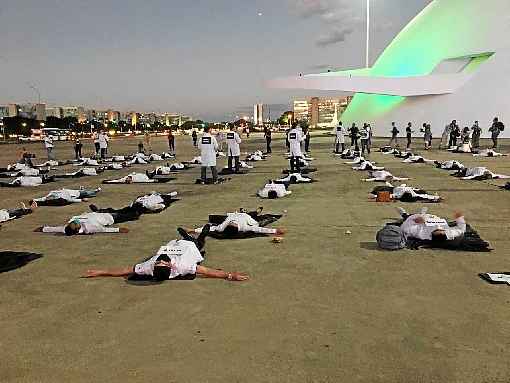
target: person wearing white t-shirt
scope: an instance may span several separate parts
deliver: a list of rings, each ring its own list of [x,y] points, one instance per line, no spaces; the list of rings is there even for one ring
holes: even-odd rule
[[[132,173],[128,175],[119,179],[111,180],[104,180],[103,183],[106,184],[126,184],[147,183],[154,183],[157,181],[156,180],[149,178],[148,174],[138,173]]]
[[[85,213],[81,215],[72,217],[65,226],[45,226],[39,227],[34,230],[35,232],[64,234],[68,236],[81,235],[90,235],[98,233],[127,233],[130,231],[126,228],[111,227],[116,223],[121,223],[136,220],[140,217],[141,213],[135,210],[129,212],[115,213]]]
[[[0,223],[6,222],[12,220],[20,218],[25,215],[31,214],[38,206],[36,202],[32,202],[30,207],[28,209],[22,202],[21,207],[22,208],[12,209],[0,209]]]
[[[54,141],[52,136],[50,135],[46,135],[44,138],[44,144],[47,152],[47,156],[48,160],[54,160],[55,158],[53,150],[54,150]]]
[[[210,228],[210,232],[215,232],[222,233],[227,237],[234,237],[239,233],[252,233],[272,235],[285,235],[285,230],[281,228],[274,229],[270,228],[261,227],[257,221],[249,214],[242,212],[235,212],[233,213],[227,213],[226,217],[222,223],[218,225],[212,225]],[[187,229],[188,233],[201,233],[204,228],[198,228],[196,229]]]
[[[82,189],[78,190],[70,189],[64,189],[56,190],[49,192],[46,196],[38,198],[34,198],[32,202],[36,202],[40,206],[64,206],[75,203],[79,203],[84,202],[91,198],[95,197],[101,190],[101,187],[96,189]]]
[[[105,270],[87,270],[83,277],[85,278],[108,277],[125,277],[134,279],[141,278],[145,278],[160,282],[167,280],[184,279],[193,279],[197,276],[207,278],[213,278],[222,279],[230,281],[246,281],[250,278],[247,274],[238,272],[230,272],[206,267],[201,265],[204,259],[200,251],[200,247],[195,239],[189,238],[192,240],[173,240],[162,246],[154,256],[147,260],[125,268]]]
[[[157,192],[152,192],[151,194],[147,194],[136,198],[129,206],[121,209],[105,208],[101,209],[92,204],[88,207],[94,212],[115,214],[122,213],[131,213],[132,211],[144,214],[151,213],[158,213],[166,209],[173,203],[177,201],[177,192],[173,192],[165,194],[161,194]]]
[[[264,188],[258,191],[257,194],[259,197],[264,198],[272,199],[281,198],[291,194],[292,192],[287,190],[284,184],[277,184],[272,182],[265,185]]]
[[[108,144],[108,140],[109,140],[107,135],[106,132],[103,131],[102,130],[98,136],[98,140],[100,149],[100,153],[101,159],[105,159],[107,154]]]
[[[394,176],[389,172],[385,170],[382,170],[378,171],[369,171],[369,178],[363,180],[363,181],[368,182],[385,182],[394,180],[395,181],[406,181],[410,179],[408,178],[401,178]]]
[[[47,176],[43,175],[41,176],[22,176],[17,178],[10,182],[0,182],[0,187],[33,187],[52,182],[55,182],[55,176]]]

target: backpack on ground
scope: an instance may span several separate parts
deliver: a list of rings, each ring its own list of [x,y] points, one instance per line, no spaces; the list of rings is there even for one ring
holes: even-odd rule
[[[386,250],[398,250],[402,249],[406,247],[406,243],[404,235],[400,227],[392,225],[387,225],[377,233],[376,238],[379,248]]]

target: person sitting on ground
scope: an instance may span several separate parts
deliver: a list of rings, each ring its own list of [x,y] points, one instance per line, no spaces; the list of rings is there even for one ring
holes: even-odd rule
[[[201,265],[204,259],[201,253],[201,249],[205,240],[205,235],[201,234],[197,239],[185,233],[182,229],[178,231],[185,238],[181,240],[173,240],[169,242],[164,246],[160,247],[156,255],[147,260],[126,268],[106,270],[98,270],[94,269],[86,271],[84,278],[107,277],[125,277],[132,280],[148,278],[158,282],[162,282],[166,280],[193,279],[197,276],[201,277],[222,279],[230,281],[247,281],[250,277],[246,274],[238,272],[228,272],[221,270],[209,268]]]
[[[440,196],[428,194],[425,190],[412,187],[405,184],[400,184],[402,185],[394,187],[391,183],[387,182],[385,186],[381,186],[377,187],[370,193],[369,197],[374,199],[378,197],[378,194],[382,192],[386,192],[390,193],[390,198],[393,200],[398,200],[402,202],[416,202],[420,201],[427,202],[440,202],[443,200]]]
[[[29,176],[22,176],[17,178],[10,182],[0,182],[0,187],[33,187],[52,182],[55,182],[55,177],[53,176],[41,175],[43,176],[35,176],[37,177]]]
[[[300,173],[289,173],[286,177],[274,180],[274,183],[281,184],[294,184],[309,183],[313,182],[313,179]]]
[[[6,222],[12,220],[20,218],[25,215],[31,214],[38,206],[36,202],[32,202],[29,208],[26,207],[24,203],[21,203],[21,208],[13,209],[0,209],[0,223]]]
[[[177,192],[162,194],[155,192],[150,193],[136,198],[129,206],[121,209],[106,208],[102,209],[92,204],[88,207],[94,212],[101,213],[109,213],[111,214],[128,212],[134,210],[143,214],[158,213],[166,209],[174,202],[179,201],[175,197],[177,196]]]
[[[406,163],[433,163],[436,161],[432,160],[426,159],[424,157],[417,155],[414,155],[410,156],[401,162]]]
[[[460,178],[464,180],[477,180],[479,181],[493,179],[506,179],[510,178],[510,176],[498,174],[493,173],[485,167],[477,167],[473,168],[464,168],[451,175]]]
[[[395,181],[406,181],[410,179],[411,178],[401,178],[393,176],[390,172],[383,170],[379,171],[371,171],[369,172],[369,176],[367,179],[363,179],[363,181],[368,182],[385,182],[394,180]]]
[[[82,189],[78,190],[72,189],[64,189],[56,190],[49,192],[46,196],[32,199],[38,206],[64,206],[76,203],[86,202],[90,198],[95,197],[101,191],[101,187],[96,189]]]
[[[284,184],[280,184],[274,183],[270,180],[264,187],[264,188],[258,191],[257,194],[260,198],[274,199],[278,198],[282,198],[286,196],[291,194],[292,192],[287,190],[285,185]]]
[[[137,220],[142,213],[135,209],[127,209],[114,213],[98,213],[94,212],[81,214],[81,215],[72,217],[65,226],[58,226],[54,227],[50,226],[44,226],[36,228],[33,232],[52,233],[65,234],[66,236],[83,235],[90,235],[98,233],[128,233],[129,229],[122,227],[111,227],[115,224]]]
[[[498,157],[507,156],[504,154],[498,153],[496,152],[492,149],[486,149],[478,152],[474,152],[473,156],[476,157]]]
[[[372,163],[373,162],[367,161],[366,160],[362,162],[357,166],[351,168],[354,170],[359,171],[369,171],[384,170],[384,167],[379,167]]]
[[[463,164],[458,161],[454,160],[450,160],[452,161],[448,161],[442,162],[436,161],[434,162],[437,168],[443,169],[444,170],[458,170],[466,168]]]
[[[285,234],[285,230],[281,228],[274,229],[270,228],[262,227],[256,219],[259,211],[251,213],[240,212],[228,213],[222,223],[215,225],[211,225],[210,230],[211,233],[221,233],[228,238],[235,238],[240,233],[251,233],[267,235],[273,235],[280,236]],[[198,228],[196,229],[185,229],[189,233],[201,233],[204,228]]]

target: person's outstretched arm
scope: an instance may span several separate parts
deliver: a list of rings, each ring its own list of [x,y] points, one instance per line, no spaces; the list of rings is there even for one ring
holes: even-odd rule
[[[245,281],[249,279],[249,276],[246,274],[238,272],[226,272],[222,270],[215,269],[202,266],[197,266],[196,274],[200,276],[207,278],[212,278],[223,279],[231,281]]]
[[[101,270],[95,269],[91,269],[86,271],[86,273],[81,277],[84,278],[108,277],[126,277],[133,273],[133,267],[124,267],[126,268],[114,269]]]

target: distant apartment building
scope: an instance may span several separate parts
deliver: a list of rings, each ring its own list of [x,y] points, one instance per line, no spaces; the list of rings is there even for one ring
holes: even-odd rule
[[[186,122],[191,121],[193,121],[193,117],[189,116],[181,116],[180,119],[180,123],[179,127],[180,126]]]
[[[263,125],[264,121],[264,105],[259,103],[254,105],[254,111],[253,120],[254,124],[258,126]]]
[[[46,107],[46,116],[49,117],[62,118],[63,116],[63,109],[60,107]]]
[[[4,118],[9,117],[9,107],[7,106],[0,106],[0,120]]]
[[[352,97],[334,98],[322,98],[314,97],[308,100],[294,100],[294,117],[296,121],[306,121],[313,128],[325,128],[335,126],[347,107]]]
[[[19,115],[20,109],[18,105],[16,104],[9,104],[8,107],[8,116],[11,117],[15,117]]]
[[[46,121],[46,104],[34,104],[28,103],[17,106],[18,113],[16,114],[25,118],[34,119],[38,121]]]
[[[107,120],[110,122],[115,123],[119,123],[121,115],[119,111],[117,111],[109,110],[107,113]]]

